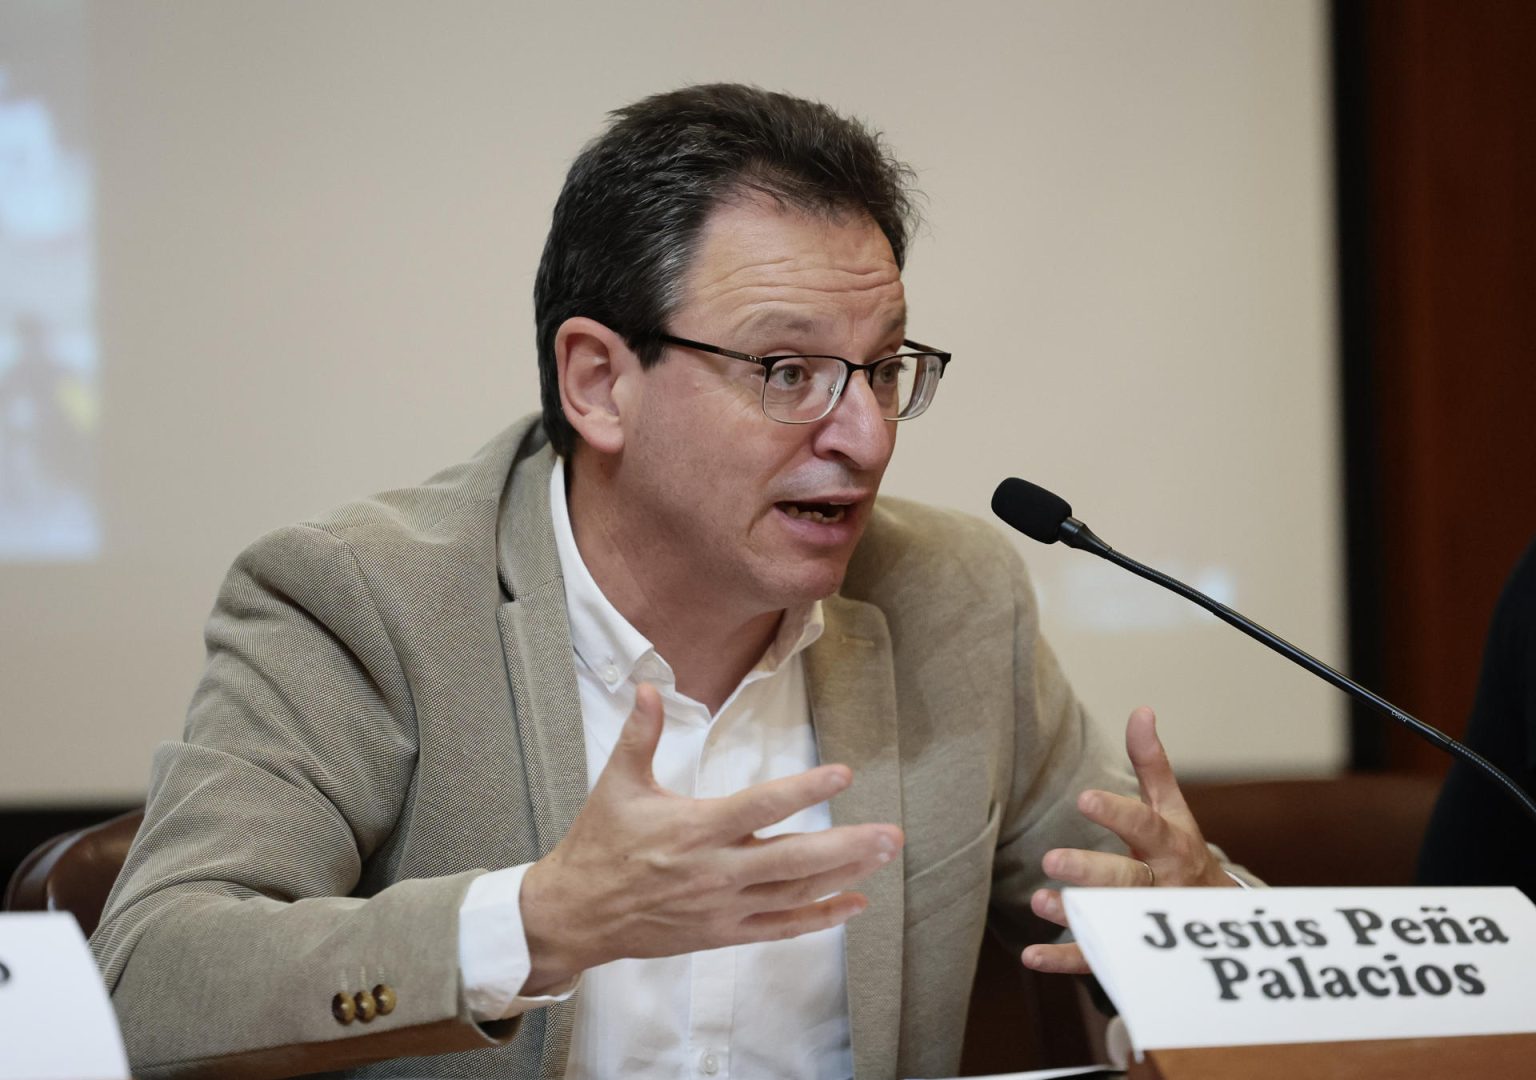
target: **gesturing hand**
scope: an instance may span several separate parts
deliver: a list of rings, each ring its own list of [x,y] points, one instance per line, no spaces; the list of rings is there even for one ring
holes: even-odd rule
[[[847,788],[853,777],[844,765],[823,765],[800,774],[759,784],[722,799],[692,799],[665,790],[655,780],[651,764],[663,727],[662,705],[655,688],[643,684],[608,762],[568,832],[555,849],[529,869],[522,884],[521,907],[532,967],[523,993],[533,995],[569,981],[582,970],[622,957],[657,957],[756,941],[788,938],[842,924],[868,906],[862,894],[841,892],[890,861],[904,840],[896,825],[868,824],[760,839],[753,834]]]
[[[1153,710],[1143,707],[1132,711],[1126,729],[1126,748],[1140,785],[1141,800],[1096,790],[1084,791],[1077,800],[1078,809],[1089,819],[1115,833],[1128,845],[1130,856],[1075,849],[1054,849],[1045,854],[1042,867],[1051,878],[1071,885],[1109,887],[1184,886],[1235,886],[1212,854],[1186,804],[1155,727]],[[1028,946],[1022,957],[1024,965],[1038,971],[1085,974],[1090,971],[1076,943]],[[1030,900],[1035,914],[1066,928],[1067,924],[1060,894],[1054,889],[1038,889]]]

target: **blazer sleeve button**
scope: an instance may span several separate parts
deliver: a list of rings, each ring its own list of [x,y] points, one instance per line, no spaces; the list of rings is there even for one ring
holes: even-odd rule
[[[331,1010],[334,1017],[340,1024],[345,1025],[352,1023],[356,1015],[356,1007],[352,997],[344,993],[337,993],[331,1001]]]
[[[373,988],[372,993],[376,1003],[378,1016],[388,1015],[394,1011],[397,1001],[395,991],[387,984],[379,984]]]
[[[366,990],[358,992],[355,996],[356,1016],[360,1023],[370,1023],[377,1015],[377,1003],[372,993]]]

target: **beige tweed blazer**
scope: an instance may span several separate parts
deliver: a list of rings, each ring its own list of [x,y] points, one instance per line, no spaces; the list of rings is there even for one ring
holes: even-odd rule
[[[549,516],[548,477],[555,460],[532,417],[505,431],[474,458],[416,487],[390,491],[259,539],[233,565],[206,628],[208,663],[191,705],[183,740],[157,750],[146,821],[92,944],[119,1013],[136,1077],[273,1077],[324,1071],[383,1077],[559,1077],[565,1066],[572,1010],[569,1002],[482,1026],[469,1019],[458,983],[456,908],[477,873],[537,859],[560,839],[587,794],[583,738],[563,587]],[[860,1079],[954,1074],[978,947],[988,919],[1017,942],[1044,932],[1027,913],[1042,854],[1052,846],[1115,846],[1073,810],[1073,796],[1088,785],[1133,792],[1135,781],[1089,723],[1037,629],[1034,600],[1019,558],[991,525],[895,499],[881,499],[840,594],[826,602],[826,631],[805,657],[820,759],[852,766],[855,784],[831,803],[834,822],[901,822],[908,838],[902,855],[868,881],[871,908],[847,926],[846,945],[853,1056]],[[333,1017],[333,998],[387,985],[395,1005],[367,1023]]]

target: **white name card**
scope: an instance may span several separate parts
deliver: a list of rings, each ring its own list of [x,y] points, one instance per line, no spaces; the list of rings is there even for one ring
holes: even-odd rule
[[[1119,1010],[1136,1050],[1329,1041],[1524,1033],[1536,1031],[1536,908],[1515,888],[1067,889],[1063,894],[1069,923],[1093,971]]]
[[[78,924],[66,913],[0,913],[0,1080],[128,1080],[129,1070],[115,1014]]]

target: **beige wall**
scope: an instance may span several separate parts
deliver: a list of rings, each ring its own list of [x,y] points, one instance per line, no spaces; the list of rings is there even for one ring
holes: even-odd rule
[[[875,121],[922,174],[928,221],[908,264],[913,334],[957,355],[933,412],[904,431],[887,489],[983,514],[995,482],[1015,472],[1059,489],[1109,542],[1202,584],[1335,662],[1342,644],[1324,22],[1321,3],[674,3],[101,3],[91,7],[100,239],[105,551],[96,563],[0,568],[0,803],[131,798],[142,790],[153,743],[175,735],[201,660],[199,628],[228,560],[259,532],[375,488],[411,481],[466,455],[507,421],[537,407],[529,292],[544,230],[566,164],[610,108],[648,92],[695,80],[740,79],[816,97]],[[1171,748],[1187,772],[1323,770],[1341,760],[1344,710],[1335,696],[1237,635],[1135,580],[1060,547],[1029,550],[1057,648],[1101,721],[1116,727],[1137,702],[1159,705]]]

